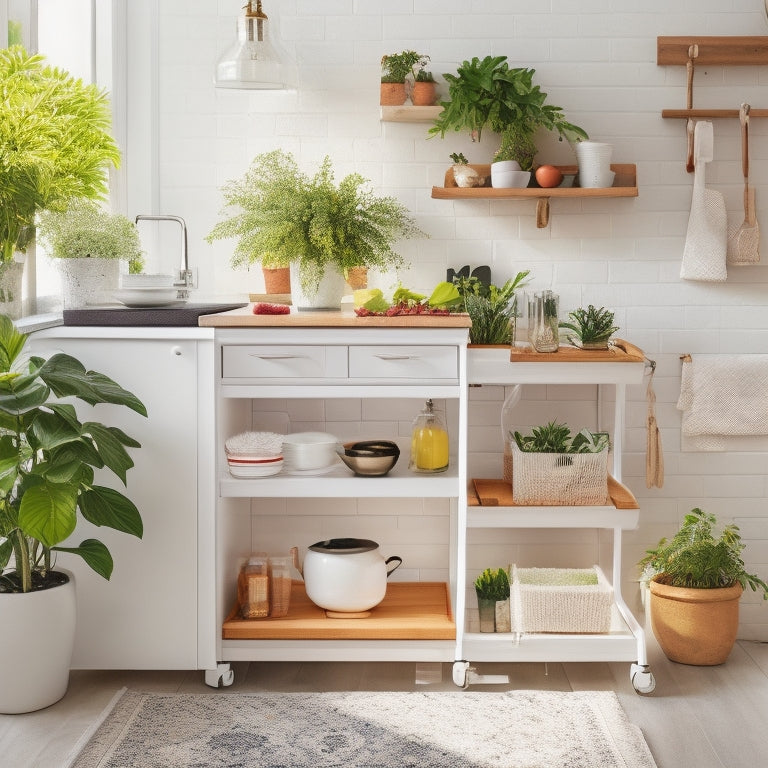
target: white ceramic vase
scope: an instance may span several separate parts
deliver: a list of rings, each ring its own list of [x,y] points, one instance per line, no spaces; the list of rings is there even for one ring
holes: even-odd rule
[[[0,659],[4,660],[0,693],[0,714],[14,714],[35,711],[49,706],[62,698],[68,688],[70,664],[74,645],[76,618],[75,580],[72,572],[58,569],[69,577],[69,581],[63,585],[28,593],[0,593]]]
[[[105,304],[114,302],[114,294],[119,287],[120,263],[118,259],[83,258],[65,258],[57,260],[62,282],[63,309],[73,309],[93,305]]]
[[[16,260],[0,265],[0,313],[4,314],[13,319],[19,319],[22,315],[22,285],[24,264],[23,255],[19,255]]]
[[[339,310],[345,287],[345,279],[341,271],[335,267],[326,267],[324,274],[318,283],[305,290],[302,284],[300,269],[298,263],[290,263],[291,303],[297,310],[324,311]]]

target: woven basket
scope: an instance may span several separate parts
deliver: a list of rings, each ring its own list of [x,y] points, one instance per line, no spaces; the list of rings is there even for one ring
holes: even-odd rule
[[[511,592],[513,631],[524,633],[607,633],[610,629],[613,597],[612,589],[599,569],[518,568],[514,565]],[[597,577],[597,584],[579,584],[586,576]]]
[[[513,441],[511,446],[513,499],[516,504],[539,505],[601,505],[607,503],[608,448],[598,453],[563,454],[522,452]]]

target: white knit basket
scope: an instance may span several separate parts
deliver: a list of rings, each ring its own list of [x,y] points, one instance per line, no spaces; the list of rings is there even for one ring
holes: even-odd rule
[[[523,452],[512,441],[512,485],[513,499],[516,504],[541,505],[601,505],[607,503],[608,448],[596,453],[564,454]]]
[[[523,633],[606,633],[611,629],[612,589],[599,569],[518,568],[514,565],[511,589],[512,619],[512,631]],[[597,584],[577,585],[567,583],[575,576],[597,573]]]

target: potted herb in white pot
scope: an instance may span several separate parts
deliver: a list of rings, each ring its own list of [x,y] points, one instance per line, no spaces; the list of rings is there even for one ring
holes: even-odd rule
[[[141,516],[134,504],[119,491],[96,484],[94,469],[108,468],[124,485],[133,462],[125,448],[140,448],[139,443],[119,429],[94,421],[80,422],[72,403],[57,400],[71,396],[89,405],[104,403],[123,405],[146,417],[146,408],[136,396],[102,374],[86,370],[74,357],[58,353],[47,360],[26,356],[26,335],[19,333],[8,316],[0,315],[0,657],[3,661],[0,713],[17,713],[37,710],[58,701],[66,692],[75,632],[75,603],[73,575],[54,566],[57,551],[81,556],[92,569],[108,580],[114,564],[107,548],[99,539],[85,539],[78,545],[68,543],[80,519],[140,537],[143,533]]]
[[[339,309],[344,287],[344,273],[355,267],[386,269],[399,267],[404,261],[392,248],[397,239],[426,236],[416,225],[404,205],[394,198],[377,196],[370,189],[368,180],[356,173],[350,174],[336,184],[330,158],[326,157],[317,172],[311,176],[301,171],[292,154],[277,150],[256,156],[243,178],[228,182],[223,188],[226,217],[216,225],[206,238],[210,242],[224,238],[236,238],[237,242],[231,260],[233,266],[255,263],[290,264],[292,304],[299,309]]]
[[[63,309],[79,308],[89,304],[107,303],[113,301],[113,294],[119,287],[120,261],[125,263],[129,273],[140,273],[143,266],[139,236],[135,224],[125,216],[108,212],[95,202],[81,199],[73,202],[65,211],[44,211],[39,217],[38,238],[58,265],[62,280]]]
[[[43,56],[27,54],[23,47],[16,45],[0,51],[0,99],[4,105],[0,112],[0,184],[0,311],[15,317],[21,316],[21,282],[24,254],[34,236],[35,217],[40,210],[65,208],[71,200],[79,198],[98,199],[107,195],[107,167],[119,165],[120,152],[110,133],[111,113],[107,94],[94,85],[87,85],[62,70],[45,65]]]

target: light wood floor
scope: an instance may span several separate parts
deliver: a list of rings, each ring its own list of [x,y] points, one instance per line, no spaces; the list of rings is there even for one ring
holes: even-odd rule
[[[725,665],[709,668],[680,665],[667,661],[651,637],[648,641],[649,659],[658,685],[652,696],[637,696],[629,681],[628,663],[478,664],[478,672],[510,674],[510,686],[475,686],[472,690],[535,689],[562,690],[615,690],[630,720],[642,729],[659,768],[761,768],[768,765],[768,644],[740,641]],[[66,698],[46,710],[23,715],[0,715],[0,765],[4,768],[59,768],[73,745],[121,687],[164,692],[176,691],[218,694],[204,684],[201,672],[109,672],[73,671]],[[427,685],[415,683],[416,664],[410,663],[255,663],[234,665],[236,682],[226,692],[357,690],[457,690],[451,681],[451,664],[442,665],[442,682]]]

